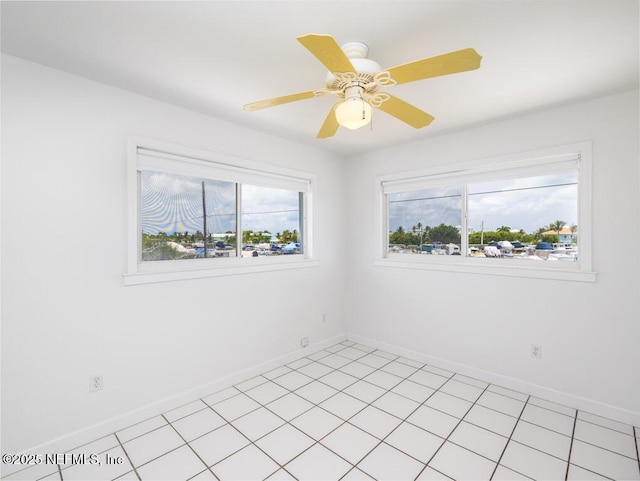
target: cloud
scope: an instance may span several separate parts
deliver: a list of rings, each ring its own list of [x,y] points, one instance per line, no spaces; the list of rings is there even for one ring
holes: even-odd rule
[[[244,230],[262,231],[266,230],[274,234],[287,230],[291,231],[295,230],[300,231],[299,207],[299,192],[251,185],[243,185],[242,190],[243,209],[242,218]]]
[[[161,232],[171,233],[204,231],[204,213],[202,200],[204,183],[205,204],[207,217],[207,231],[211,233],[236,232],[236,183],[202,179],[152,171],[143,171],[141,178],[141,220],[143,232],[154,234]],[[275,234],[284,230],[300,230],[299,217],[299,196],[298,192],[259,186],[242,185],[242,215],[243,229],[247,230],[262,231],[266,230]]]
[[[577,224],[577,179],[575,173],[570,173],[506,180],[497,182],[474,184],[469,187],[469,228],[479,231],[483,223],[485,231],[495,230],[503,225],[530,233],[557,220],[562,220],[569,224]]]
[[[394,232],[401,225],[406,231],[419,223],[424,227],[428,226],[433,227],[442,224],[460,226],[461,212],[461,189],[457,187],[444,187],[389,194],[389,229]]]
[[[505,226],[530,233],[548,225],[556,220],[564,220],[568,225],[577,224],[577,173],[563,173],[548,175],[468,184],[468,209],[469,213],[468,228],[477,231],[490,231]],[[406,231],[419,222],[424,226],[435,226],[442,223],[455,226],[461,226],[462,208],[461,187],[443,187],[389,194],[389,228],[393,231],[402,226]]]

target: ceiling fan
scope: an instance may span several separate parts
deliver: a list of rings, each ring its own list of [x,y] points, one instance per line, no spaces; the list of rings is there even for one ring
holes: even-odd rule
[[[421,128],[428,125],[434,120],[433,116],[402,100],[385,92],[380,92],[381,88],[444,75],[479,69],[481,57],[472,47],[404,64],[383,70],[376,62],[367,58],[368,48],[366,44],[359,42],[350,42],[341,47],[332,36],[321,34],[307,34],[296,39],[313,54],[329,71],[325,80],[327,87],[292,94],[251,103],[244,106],[244,110],[252,111],[300,100],[331,94],[341,99],[330,111],[317,135],[318,139],[332,137],[340,126],[352,129],[360,128],[370,122],[373,108],[377,108],[415,128]]]

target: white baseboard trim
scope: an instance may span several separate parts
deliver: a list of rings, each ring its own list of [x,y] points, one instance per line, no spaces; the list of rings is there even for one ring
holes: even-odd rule
[[[310,345],[254,366],[247,368],[178,394],[103,421],[79,430],[64,435],[21,452],[20,454],[55,453],[63,453],[123,429],[132,425],[202,398],[256,376],[346,340],[347,336],[343,333]],[[2,466],[2,477],[25,467],[17,466],[11,472],[9,466]]]
[[[355,334],[349,333],[347,337],[349,341],[358,343],[422,362],[480,380],[537,397],[563,405],[634,426],[640,426],[640,412],[633,411],[557,390],[541,385],[536,384],[456,362],[440,358]]]

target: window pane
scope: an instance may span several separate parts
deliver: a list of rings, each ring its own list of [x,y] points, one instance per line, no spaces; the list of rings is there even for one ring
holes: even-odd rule
[[[302,209],[302,195],[298,192],[273,188],[249,185],[244,184],[242,188],[242,239],[243,257],[253,257],[284,254],[302,254],[302,217],[300,213]]]
[[[388,240],[390,252],[444,254],[460,254],[460,230],[462,214],[462,187],[448,187],[434,188],[388,194],[388,201],[389,236]]]
[[[235,256],[236,236],[235,232],[236,218],[235,183],[210,180],[151,171],[141,171],[141,195],[140,199],[142,240],[142,261],[151,261]]]
[[[531,260],[577,261],[578,213],[577,172],[566,173],[471,184],[468,191],[469,226],[469,238],[470,254],[474,256],[497,257],[512,257]]]

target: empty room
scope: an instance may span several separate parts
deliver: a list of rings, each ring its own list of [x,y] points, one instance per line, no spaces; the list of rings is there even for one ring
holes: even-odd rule
[[[129,1],[0,1],[1,6],[1,480],[50,480],[640,480],[640,249],[633,239],[640,239],[639,0]]]

